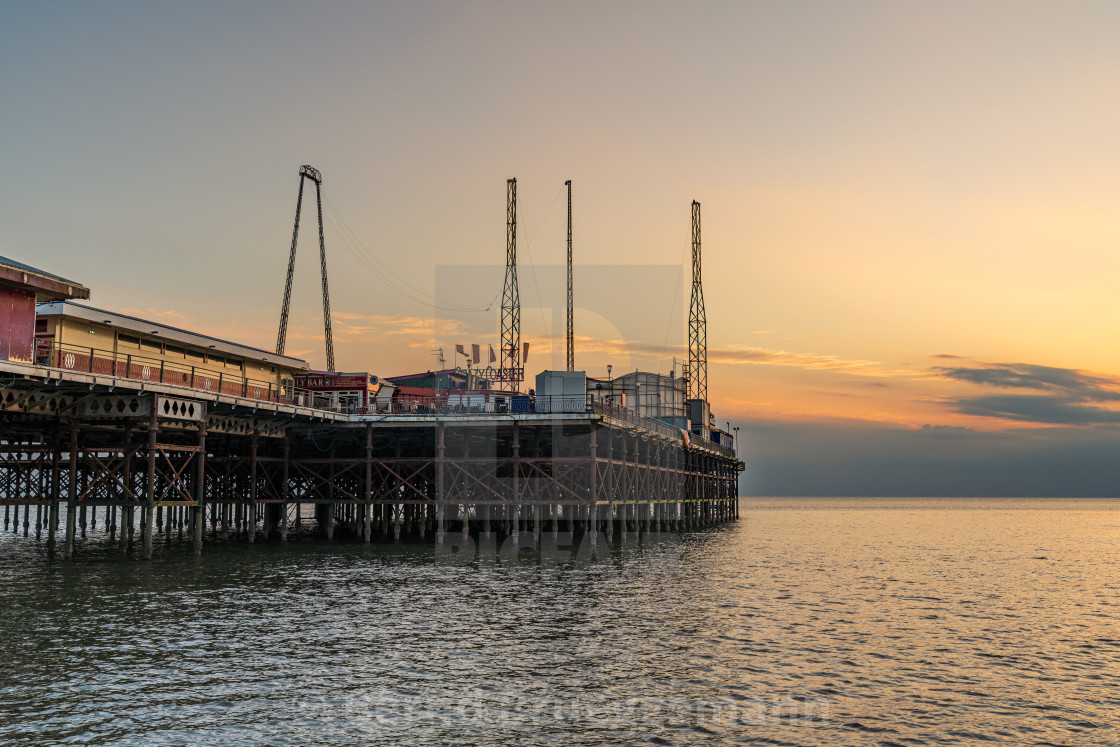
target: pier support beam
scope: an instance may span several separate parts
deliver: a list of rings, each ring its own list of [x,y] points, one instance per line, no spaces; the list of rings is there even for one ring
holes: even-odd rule
[[[521,478],[522,464],[520,448],[520,422],[515,420],[512,427],[511,451],[512,461],[512,514],[509,525],[509,533],[513,547],[518,545],[518,533],[520,516],[521,486]]]
[[[203,544],[203,535],[205,516],[205,484],[206,474],[205,470],[206,460],[206,429],[207,425],[205,409],[205,405],[201,405],[204,409],[199,423],[198,442],[199,450],[197,455],[196,476],[194,488],[194,494],[196,505],[190,508],[192,520],[191,525],[193,551],[195,555],[201,555]]]
[[[51,462],[50,507],[48,519],[48,553],[53,556],[56,551],[56,533],[59,520],[59,513],[61,469],[60,465],[61,455],[60,450],[56,445],[52,450]],[[7,506],[5,506],[5,517],[7,520]]]
[[[590,432],[589,459],[590,495],[588,509],[588,517],[587,530],[590,534],[590,543],[594,548],[597,537],[597,506],[599,498],[600,487],[598,458],[597,429],[592,427]]]
[[[364,484],[364,500],[362,508],[362,531],[364,543],[370,543],[372,530],[372,517],[371,512],[372,490],[373,431],[372,425],[367,423],[366,430]],[[443,540],[441,534],[438,540]]]
[[[247,541],[251,544],[255,543],[257,518],[258,484],[258,459],[259,437],[257,424],[255,422],[250,445],[250,478],[249,505],[246,512],[247,516]]]
[[[282,502],[280,505],[280,525],[279,530],[281,542],[284,543],[288,541],[288,510],[289,488],[289,474],[290,444],[286,437],[283,444],[283,451],[281,496]]]
[[[445,423],[438,423],[436,430],[436,496],[437,506],[436,529],[436,536],[435,540],[437,545],[442,545],[445,537],[446,483],[446,427]]]
[[[63,556],[68,559],[73,557],[75,540],[76,516],[76,507],[78,496],[78,482],[77,478],[78,466],[78,427],[75,422],[71,427],[69,446],[69,476],[67,510],[67,515]]]
[[[142,557],[146,560],[150,560],[152,556],[154,533],[155,477],[158,428],[157,414],[158,397],[153,396],[151,406],[148,429],[147,465],[145,487],[145,503],[142,510]]]

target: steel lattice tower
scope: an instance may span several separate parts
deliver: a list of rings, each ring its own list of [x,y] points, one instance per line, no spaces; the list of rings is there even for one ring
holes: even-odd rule
[[[502,306],[500,371],[503,375],[509,391],[516,392],[523,377],[519,364],[521,358],[520,325],[520,306],[516,259],[516,213],[517,183],[516,178],[507,179],[507,254]]]
[[[300,218],[302,206],[302,196],[305,178],[315,182],[317,203],[324,317],[324,330],[327,370],[334,371],[335,367],[329,298],[321,196],[321,175],[318,170],[308,165],[302,165],[299,171],[300,180],[292,241],[276,348],[276,354],[284,354],[295,264]]]
[[[689,321],[689,398],[707,401],[708,397],[707,384],[707,349],[706,316],[703,296],[701,274],[701,223],[700,202],[692,201],[692,286]]]
[[[573,269],[572,238],[572,196],[571,179],[564,183],[567,187],[568,207],[567,234],[567,321],[566,344],[566,355],[567,371],[575,371],[574,355]]]

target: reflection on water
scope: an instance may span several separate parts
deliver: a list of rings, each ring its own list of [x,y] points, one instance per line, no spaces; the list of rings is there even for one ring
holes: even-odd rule
[[[123,557],[98,536],[81,546],[79,562],[48,561],[34,539],[0,534],[0,743],[11,745],[88,744],[102,745],[611,744],[926,744],[1001,741],[1017,744],[1120,744],[1120,593],[1120,501],[832,500],[745,500],[743,518],[735,526],[608,547],[602,537],[591,554],[559,537],[555,547],[504,546],[452,535],[460,551],[437,554],[431,545],[209,544],[200,559],[180,545],[164,548],[153,563]]]

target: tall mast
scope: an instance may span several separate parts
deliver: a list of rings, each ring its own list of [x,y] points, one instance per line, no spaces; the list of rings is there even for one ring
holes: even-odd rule
[[[689,399],[708,400],[707,373],[707,349],[706,316],[703,296],[701,274],[701,223],[700,202],[692,201],[692,286],[689,321]]]
[[[521,359],[520,324],[520,307],[516,259],[516,212],[517,182],[516,178],[507,179],[507,254],[501,318],[501,338],[500,379],[506,383],[508,391],[517,392],[523,376],[519,363]]]
[[[566,181],[568,202],[567,237],[567,322],[566,345],[566,355],[567,371],[575,371],[574,352],[574,324],[573,301],[573,265],[572,242],[572,181]]]

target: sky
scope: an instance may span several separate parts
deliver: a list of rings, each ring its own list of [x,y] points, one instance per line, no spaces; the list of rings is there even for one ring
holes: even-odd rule
[[[665,372],[686,356],[691,200],[701,202],[710,395],[716,420],[739,428],[743,495],[1120,495],[1120,306],[1114,293],[1120,270],[1120,5],[1111,2],[349,3],[22,3],[0,0],[0,254],[80,281],[92,289],[91,303],[270,349],[274,348],[302,163],[320,169],[337,366],[391,375],[432,368],[440,346],[450,363],[456,344],[496,343],[505,250],[506,178],[517,177],[522,337],[532,344],[528,368],[562,367],[566,204],[563,181],[572,179],[577,367],[596,375],[639,368]],[[305,192],[287,352],[323,366],[322,318],[313,192]]]

